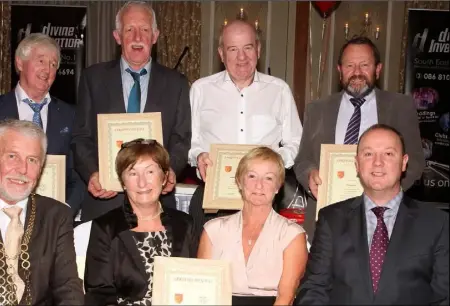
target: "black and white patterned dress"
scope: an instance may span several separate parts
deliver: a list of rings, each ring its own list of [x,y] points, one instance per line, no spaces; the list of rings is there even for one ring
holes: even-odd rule
[[[150,306],[152,301],[153,270],[154,257],[157,256],[171,257],[172,243],[168,239],[166,231],[165,231],[153,232],[133,232],[133,236],[142,259],[145,266],[147,276],[148,276],[149,283],[147,291],[143,299],[138,301],[131,301],[127,298],[118,297],[118,305],[123,305],[132,306],[136,305],[143,306]]]

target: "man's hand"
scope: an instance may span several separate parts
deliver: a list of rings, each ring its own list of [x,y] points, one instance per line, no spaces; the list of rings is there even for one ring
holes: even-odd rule
[[[213,165],[212,161],[209,157],[209,153],[207,152],[203,152],[199,154],[197,158],[197,166],[201,177],[204,182],[206,179],[206,175],[207,167],[209,167]]]
[[[94,172],[90,177],[88,185],[88,190],[94,197],[102,199],[109,199],[115,197],[117,194],[117,192],[103,189],[99,181],[99,172]]]
[[[320,178],[319,174],[319,170],[315,169],[314,169],[310,171],[309,176],[309,187],[312,194],[315,198],[316,199],[317,199],[318,191],[318,186],[322,184],[321,178]]]
[[[163,186],[162,194],[166,194],[172,191],[174,188],[176,184],[176,176],[173,170],[170,167],[168,174],[167,181],[164,187]]]

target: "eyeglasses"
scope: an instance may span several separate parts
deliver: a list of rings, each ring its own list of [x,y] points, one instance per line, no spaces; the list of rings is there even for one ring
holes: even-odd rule
[[[147,145],[154,145],[158,142],[156,140],[152,139],[147,139],[140,138],[121,144],[121,150],[125,148],[128,148],[134,145],[140,144]]]

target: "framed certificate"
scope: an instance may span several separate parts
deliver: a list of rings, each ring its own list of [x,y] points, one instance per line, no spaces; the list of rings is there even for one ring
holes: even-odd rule
[[[364,192],[357,174],[355,163],[356,150],[357,146],[355,145],[346,145],[322,144],[321,147],[320,166],[319,171],[322,182],[321,186],[319,184],[316,214],[316,221],[317,219],[319,210],[328,205],[354,197],[359,196]]]
[[[99,178],[103,188],[107,190],[119,191],[123,191],[122,187],[119,182],[115,169],[115,159],[121,147],[122,143],[130,141],[138,138],[151,139],[155,139],[162,145],[163,141],[161,113],[134,113],[112,114],[97,114],[98,124],[98,143],[99,165]]]
[[[203,208],[208,212],[213,212],[219,210],[237,210],[242,209],[243,203],[241,195],[235,181],[235,174],[239,163],[242,157],[252,149],[259,146],[253,145],[241,145],[219,144],[211,144],[210,157],[213,163],[213,166],[207,168],[207,172],[205,185],[205,189],[203,201]]]
[[[46,155],[46,159],[42,173],[39,181],[36,188],[36,193],[45,196],[52,198],[64,203],[66,202],[65,196],[66,188],[66,155]]]
[[[152,296],[152,305],[231,305],[232,299],[232,284],[230,263],[226,261],[218,260],[195,259],[185,258],[156,256],[154,260],[154,264]]]

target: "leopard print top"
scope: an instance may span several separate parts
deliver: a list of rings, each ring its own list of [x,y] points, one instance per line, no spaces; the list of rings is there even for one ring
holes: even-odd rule
[[[133,236],[142,259],[145,266],[147,277],[148,275],[148,289],[143,299],[138,301],[133,301],[128,298],[122,297],[118,297],[118,304],[121,305],[132,306],[136,305],[143,306],[150,306],[152,301],[153,272],[154,257],[157,256],[171,257],[172,244],[168,239],[166,231],[160,231],[158,232],[133,232]]]

